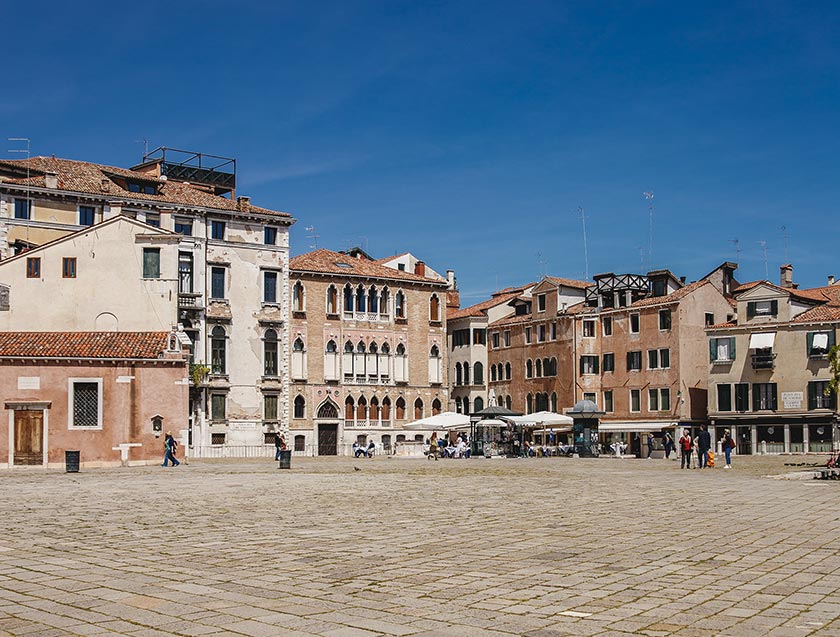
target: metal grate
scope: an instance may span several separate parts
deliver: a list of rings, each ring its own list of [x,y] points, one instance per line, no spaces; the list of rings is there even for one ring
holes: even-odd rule
[[[91,382],[76,382],[74,385],[74,391],[73,424],[77,427],[94,427],[98,426],[98,384]]]
[[[225,444],[226,437],[226,433],[211,433],[211,445],[221,445]]]

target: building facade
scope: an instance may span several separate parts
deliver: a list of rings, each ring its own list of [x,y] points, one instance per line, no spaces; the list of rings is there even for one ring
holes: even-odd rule
[[[196,365],[200,391],[194,392],[190,407],[189,441],[194,455],[237,454],[237,449],[263,444],[288,423],[289,408],[287,382],[288,345],[284,326],[288,326],[288,229],[294,221],[288,214],[254,206],[248,197],[236,196],[234,161],[159,148],[131,169],[46,157],[0,162],[0,260],[118,217],[128,217],[177,237],[177,263],[161,262],[157,278],[144,275],[139,287],[148,289],[150,296],[132,310],[111,318],[106,316],[124,290],[122,281],[106,269],[97,267],[100,276],[88,305],[102,304],[102,308],[84,308],[84,314],[103,315],[96,329],[159,329],[164,324],[177,325],[190,340],[191,359]],[[155,256],[149,251],[149,263],[123,263],[145,273],[155,268]],[[170,299],[175,305],[174,315],[168,308],[166,317],[150,306],[168,305]],[[151,301],[152,288],[166,298]],[[86,298],[78,288],[71,299]],[[40,320],[27,329],[42,329]],[[69,313],[69,322],[83,317]],[[88,329],[67,324],[63,329]]]
[[[745,284],[736,289],[737,319],[708,328],[709,417],[715,437],[720,440],[724,429],[729,429],[737,443],[737,452],[742,454],[773,453],[830,452],[840,443],[837,428],[839,420],[836,395],[827,389],[831,377],[827,354],[836,343],[840,326],[840,285],[800,290],[792,284],[792,267],[782,266],[781,286],[762,280]]]
[[[402,430],[405,423],[444,411],[449,400],[446,375],[446,296],[450,281],[426,269],[425,264],[413,257],[398,259],[394,268],[393,259],[374,260],[359,250],[342,253],[322,249],[292,258],[290,289],[291,318],[289,371],[292,408],[289,433],[295,452],[316,455],[348,454],[352,444],[374,442],[386,452],[393,452],[399,442],[415,440],[416,432]]]

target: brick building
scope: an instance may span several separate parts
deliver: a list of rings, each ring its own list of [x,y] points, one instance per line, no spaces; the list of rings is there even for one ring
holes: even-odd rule
[[[447,290],[454,285],[454,276],[443,277],[409,254],[376,261],[358,249],[343,253],[320,249],[291,259],[290,396],[293,407],[289,433],[296,452],[330,456],[347,453],[352,443],[375,441],[387,452],[402,440],[414,440],[417,433],[401,430],[405,423],[446,410],[450,398],[447,386],[446,312]]]

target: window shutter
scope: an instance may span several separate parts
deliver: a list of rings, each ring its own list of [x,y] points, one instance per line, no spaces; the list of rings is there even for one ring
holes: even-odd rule
[[[599,357],[595,356],[591,358],[594,366],[593,372],[596,374],[600,373],[599,372]]]
[[[747,318],[749,319],[754,317],[755,316],[756,306],[756,302],[748,302],[747,307]]]
[[[759,411],[760,405],[760,392],[758,389],[758,385],[754,383],[752,386],[753,395],[753,399],[752,403],[753,411]]]
[[[774,412],[778,409],[777,400],[777,383],[770,383],[771,395],[771,408]]]
[[[717,340],[716,338],[709,338],[709,350],[710,362],[714,362],[716,360]]]
[[[776,316],[778,313],[778,301],[776,300],[772,300],[771,303],[771,315]]]
[[[809,357],[811,355],[813,347],[813,343],[814,333],[810,332],[806,336],[806,353]],[[813,407],[808,407],[811,408]]]
[[[626,359],[627,369],[628,371],[632,369],[632,352],[627,352]]]
[[[580,375],[583,375],[584,373],[584,358],[585,357],[581,356],[580,361]]]
[[[729,352],[730,360],[734,361],[736,358],[736,339],[733,335],[733,337],[729,337]]]
[[[833,328],[828,330],[828,346],[829,350],[833,347],[835,346],[835,331]]]
[[[812,382],[809,382],[807,387],[808,393],[808,409],[812,410],[816,408],[816,384]],[[811,335],[809,333],[809,338]]]

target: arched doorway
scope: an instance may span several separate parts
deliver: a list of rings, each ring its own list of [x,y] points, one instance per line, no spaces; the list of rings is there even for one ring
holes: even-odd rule
[[[316,415],[315,423],[317,429],[318,449],[318,455],[332,456],[337,455],[338,443],[338,407],[332,400],[328,399],[319,406]]]

